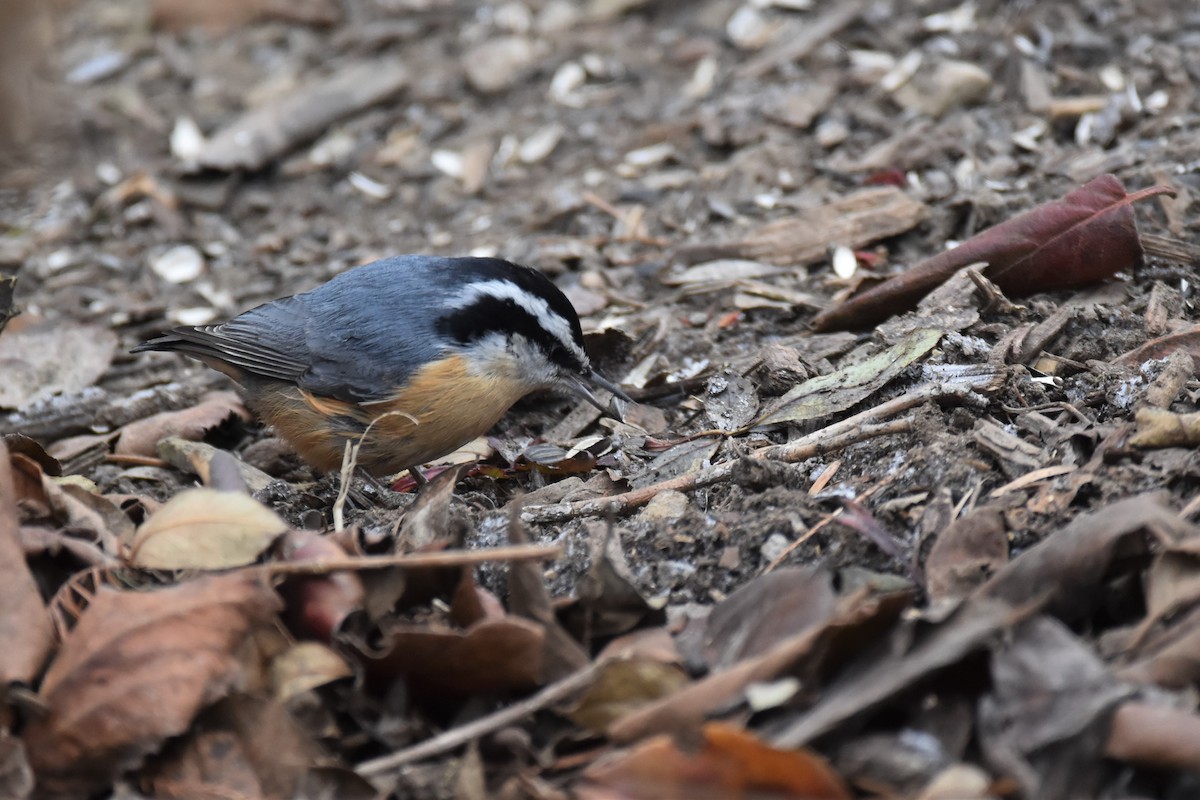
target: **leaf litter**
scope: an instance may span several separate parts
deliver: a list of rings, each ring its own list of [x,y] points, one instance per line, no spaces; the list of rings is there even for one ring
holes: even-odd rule
[[[64,63],[102,66],[72,88],[102,114],[89,123],[97,141],[45,162],[18,158],[22,187],[0,195],[0,353],[7,365],[0,470],[7,692],[0,742],[0,795],[18,797],[813,797],[1186,796],[1200,757],[1200,718],[1192,696],[1200,657],[1196,343],[1192,95],[1172,54],[1186,47],[1185,10],[1138,15],[1113,2],[1094,14],[1037,7],[1019,21],[970,4],[921,11],[898,4],[706,1],[686,10],[655,2],[503,3],[460,19],[424,3],[205,4],[171,0],[140,18],[124,5],[49,11],[18,2],[0,33],[35,45],[47,13],[64,14]],[[122,351],[179,320],[210,321],[395,251],[496,254],[542,267],[579,305],[595,364],[641,400],[616,421],[550,396],[527,399],[484,440],[432,467],[426,488],[315,474],[251,417],[224,381],[167,357],[133,360]],[[0,148],[55,146],[0,124]],[[0,79],[0,112],[20,108]]]

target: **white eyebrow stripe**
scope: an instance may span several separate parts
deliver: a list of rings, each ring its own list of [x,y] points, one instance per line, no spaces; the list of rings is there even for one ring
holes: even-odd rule
[[[474,283],[446,301],[446,307],[457,310],[469,307],[483,297],[490,297],[502,300],[510,300],[534,317],[545,331],[552,335],[584,364],[589,362],[584,350],[576,343],[569,321],[551,309],[545,299],[537,296],[506,280],[488,280]]]

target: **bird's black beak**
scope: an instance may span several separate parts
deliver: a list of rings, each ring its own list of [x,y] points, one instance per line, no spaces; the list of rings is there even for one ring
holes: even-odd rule
[[[635,402],[617,385],[594,370],[590,370],[586,375],[574,377],[568,383],[569,387],[578,395],[604,413],[619,418],[620,414],[614,413],[613,404],[605,405],[596,396],[592,389],[592,384],[609,392],[615,397],[629,403]]]

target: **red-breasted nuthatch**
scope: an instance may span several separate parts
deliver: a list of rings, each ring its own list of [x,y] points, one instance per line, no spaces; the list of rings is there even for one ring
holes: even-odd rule
[[[409,468],[418,476],[420,465],[451,452],[489,430],[517,400],[536,389],[568,388],[606,412],[588,383],[628,400],[621,390],[591,369],[578,316],[567,297],[540,271],[494,258],[451,258],[409,255],[383,259],[345,272],[313,290],[262,304],[222,324],[175,328],[132,349],[182,352],[226,374],[243,388],[252,409],[294,447],[305,460],[322,471],[339,469],[347,442],[360,442],[357,464],[372,474],[385,477]]]

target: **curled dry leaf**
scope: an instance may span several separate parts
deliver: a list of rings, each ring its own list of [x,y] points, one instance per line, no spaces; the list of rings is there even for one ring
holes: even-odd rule
[[[543,684],[543,655],[545,648],[545,633],[542,626],[516,617],[506,617],[498,619],[486,619],[464,632],[423,627],[397,627],[385,636],[383,656],[364,658],[368,674],[373,682],[386,685],[397,679],[404,679],[410,686],[413,696],[435,702],[444,697],[459,697],[513,691],[527,691]]]
[[[919,329],[909,334],[894,346],[860,362],[846,365],[833,372],[812,378],[793,388],[769,405],[762,415],[754,422],[755,427],[786,423],[798,423],[820,418],[842,411],[862,401],[900,374],[905,368],[931,351],[941,339],[943,332],[933,329]]]
[[[1077,288],[1098,282],[1139,264],[1144,254],[1131,204],[1150,197],[1174,193],[1169,186],[1154,186],[1128,195],[1118,177],[1108,174],[1096,178],[1058,200],[1046,203],[975,235],[957,247],[929,258],[911,269],[814,317],[813,326],[820,331],[868,327],[913,307],[919,299],[963,267],[980,261],[988,264],[982,273],[1008,295],[1019,296],[1058,289]]]
[[[584,774],[590,786],[580,787],[579,797],[585,800],[616,798],[624,800],[716,800],[734,797],[760,797],[778,800],[849,800],[852,796],[845,783],[820,756],[806,749],[776,749],[747,732],[726,724],[713,722],[703,726],[701,747],[694,752],[681,750],[672,738],[664,735],[649,740],[632,751],[592,765]]]
[[[334,572],[320,575],[287,577],[279,587],[279,592],[286,604],[285,619],[289,628],[296,636],[330,642],[347,617],[364,606],[364,587],[359,575],[352,572]],[[331,538],[310,531],[289,530],[280,541],[279,552],[281,560],[289,562],[303,562],[344,559],[348,553]]]
[[[953,522],[939,533],[925,563],[928,592],[932,601],[966,596],[1000,568],[1008,562],[1008,540],[1003,515],[996,508],[982,507]]]
[[[670,694],[688,683],[687,673],[677,663],[650,656],[638,654],[623,658],[614,658],[603,663],[596,678],[567,716],[578,724],[601,734],[608,724],[645,704]]]
[[[545,648],[543,658],[545,678],[549,683],[585,667],[589,661],[588,654],[557,620],[541,564],[534,562],[516,562],[509,565],[508,586],[510,607],[513,614],[532,621],[543,627]],[[530,537],[519,517],[519,504],[514,504],[509,519],[508,537],[511,544],[528,544]]]
[[[167,798],[236,798],[240,800],[267,800],[275,798],[328,797],[347,798],[342,794],[308,794],[300,788],[308,773],[328,760],[321,748],[279,702],[240,692],[225,698],[201,714],[186,736],[146,768],[141,776],[144,783],[154,788],[153,796]]]
[[[1097,796],[1101,789],[1104,771],[1099,769],[1105,735],[1113,708],[1134,691],[1116,679],[1092,649],[1057,620],[1039,616],[1016,627],[1009,640],[995,646],[991,663],[992,691],[980,701],[978,734],[985,754],[995,770],[1015,777],[1027,797]]]
[[[204,442],[187,440],[179,437],[169,436],[158,442],[156,450],[158,456],[182,472],[195,474],[207,486],[214,489],[226,489],[254,493],[266,488],[274,479],[269,475],[225,451]]]
[[[54,635],[50,618],[35,581],[27,565],[16,515],[17,506],[12,472],[6,448],[0,443],[0,642],[4,642],[0,654],[0,680],[6,684],[14,682],[28,683],[38,674],[54,643]]]
[[[200,441],[209,433],[234,419],[250,420],[250,415],[236,393],[227,391],[209,393],[199,404],[181,410],[161,412],[129,424],[123,427],[115,446],[115,453],[156,457],[158,442],[172,435],[192,441]]]
[[[243,668],[235,655],[254,627],[266,624],[279,608],[279,601],[264,580],[248,573],[205,578],[159,590],[138,592],[100,588],[50,666],[38,694],[46,712],[31,721],[23,737],[42,792],[46,798],[76,798],[88,796],[159,748],[165,739],[185,732],[200,709],[223,695],[244,679]]]
[[[136,566],[155,569],[223,569],[253,563],[288,527],[287,523],[256,500],[238,492],[225,492],[209,489],[192,489],[177,494],[138,528],[128,545],[126,556],[128,562]]]

